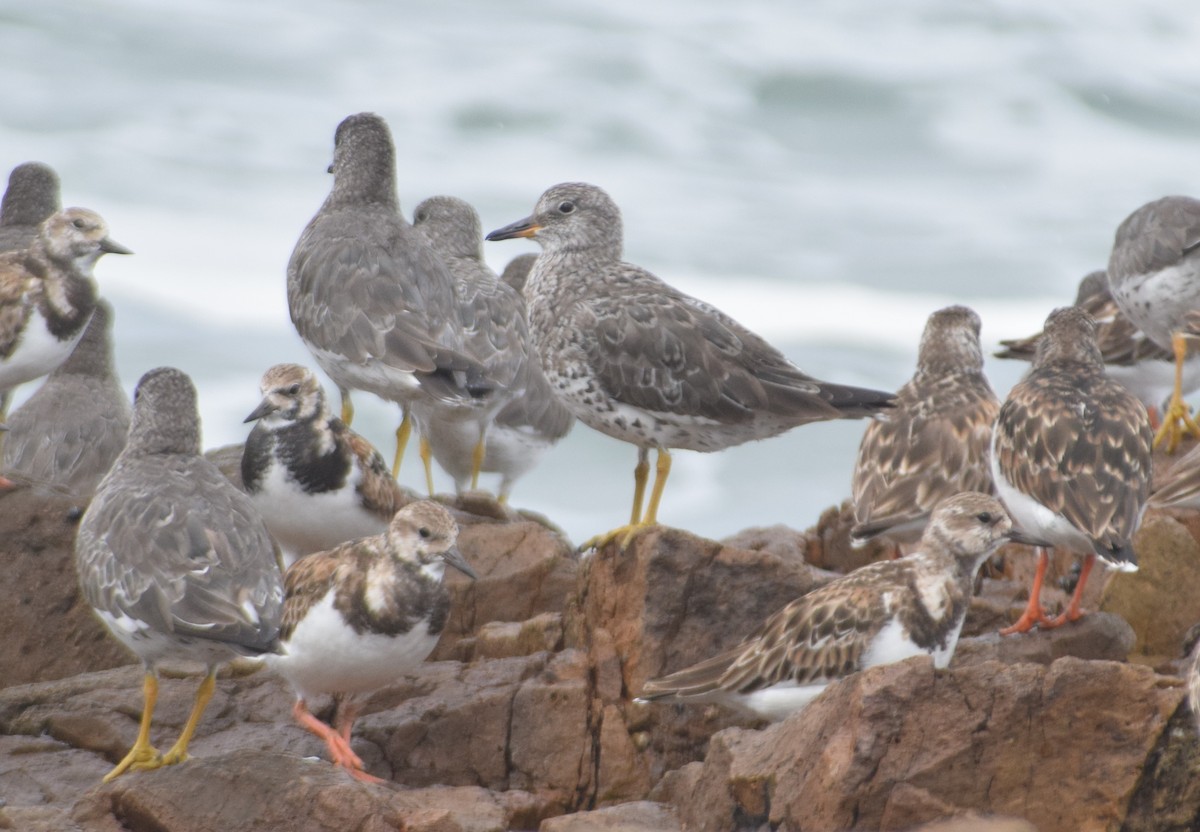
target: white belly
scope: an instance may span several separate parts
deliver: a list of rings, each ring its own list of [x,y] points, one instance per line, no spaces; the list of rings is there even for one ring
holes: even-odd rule
[[[65,340],[60,340],[50,333],[43,318],[36,314],[29,319],[28,324],[13,354],[0,363],[0,391],[10,389],[20,384],[47,375],[65,361],[82,335],[85,327],[80,327],[76,336]]]
[[[428,622],[418,622],[408,633],[391,636],[370,633],[356,634],[333,606],[333,590],[311,608],[283,646],[283,655],[268,657],[268,664],[290,682],[298,694],[306,698],[319,694],[345,693],[350,694],[370,692],[391,683],[423,662],[436,645],[439,636],[428,633]]]
[[[999,497],[1012,516],[1017,526],[1028,534],[1057,548],[1061,548],[1081,554],[1093,553],[1091,541],[1064,517],[1048,508],[1017,489],[1002,476],[993,446],[992,461],[993,477]]]

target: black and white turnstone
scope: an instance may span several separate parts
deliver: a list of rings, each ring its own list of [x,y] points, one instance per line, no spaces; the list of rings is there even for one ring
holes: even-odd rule
[[[433,492],[431,458],[437,455],[430,433],[434,425],[460,422],[465,430],[448,429],[438,436],[438,440],[462,433],[467,440],[470,488],[478,488],[478,475],[485,466],[488,434],[499,408],[523,395],[529,345],[528,328],[523,299],[512,287],[500,281],[483,259],[483,232],[478,214],[468,202],[451,196],[433,196],[421,202],[414,211],[414,227],[442,259],[453,277],[462,349],[479,358],[483,371],[481,379],[488,390],[487,395],[450,400],[427,398],[414,404],[414,413],[422,438],[421,450],[431,497]],[[443,446],[441,459],[458,451]]]
[[[897,544],[919,540],[934,507],[944,498],[962,491],[993,492],[989,458],[992,429],[1000,404],[984,374],[980,336],[981,322],[975,311],[963,306],[951,306],[933,313],[928,320],[919,347],[917,372],[897,393],[897,403],[886,421],[869,421],[862,440],[851,481],[856,523],[850,534],[858,542],[884,534]]]
[[[1184,367],[1189,351],[1200,335],[1200,200],[1181,196],[1168,196],[1143,205],[1123,221],[1117,230],[1108,266],[1108,276],[1114,300],[1129,319],[1154,343],[1175,356],[1176,380],[1155,443],[1166,442],[1168,452],[1173,453],[1184,434],[1200,434],[1183,399]]]
[[[944,499],[934,510],[916,552],[904,558],[873,563],[849,573],[792,602],[768,618],[758,630],[733,649],[688,668],[644,683],[639,700],[712,701],[744,709],[770,719],[780,719],[806,705],[831,683],[863,669],[929,654],[937,668],[945,668],[952,658],[969,605],[975,576],[981,564],[1005,542],[1027,542],[998,500],[981,493],[967,492]]]
[[[0,422],[5,415],[10,391],[19,384],[44,376],[66,360],[80,338],[95,307],[97,294],[92,272],[95,262],[105,253],[129,254],[129,250],[109,239],[107,226],[99,215],[87,209],[70,208],[53,215],[43,222],[37,237],[28,249],[0,254]]]
[[[0,205],[0,252],[24,250],[29,247],[37,237],[41,224],[49,217],[61,209],[60,186],[59,179],[55,171],[47,165],[36,162],[28,162],[17,166],[11,171],[7,187]]]
[[[1159,412],[1172,393],[1175,381],[1175,364],[1172,352],[1161,348],[1138,329],[1119,307],[1112,296],[1106,271],[1098,270],[1090,273],[1081,280],[1074,303],[1092,316],[1096,326],[1096,341],[1105,365],[1105,372],[1140,399],[1149,411],[1152,425],[1158,426]],[[1004,349],[994,353],[999,358],[1032,361],[1042,334],[1038,333],[1025,338],[1000,341]],[[1185,362],[1183,369],[1182,392],[1186,395],[1200,388],[1200,355],[1190,355]]]
[[[287,267],[287,290],[290,314],[297,331],[319,365],[340,388],[343,420],[348,426],[352,420],[349,390],[364,390],[399,404],[404,415],[397,436],[396,472],[411,429],[410,406],[424,396],[456,400],[487,392],[474,375],[481,368],[460,350],[452,275],[441,260],[402,216],[396,189],[395,150],[384,119],[369,112],[344,118],[335,132],[334,160],[330,168],[335,180],[328,198],[301,234]]]
[[[128,442],[82,518],[76,543],[76,563],[83,595],[115,637],[140,657],[145,666],[143,711],[136,743],[104,780],[109,781],[128,770],[152,769],[185,761],[189,743],[214,689],[216,667],[239,656],[258,656],[276,649],[283,602],[283,583],[275,546],[253,503],[200,454],[200,429],[195,388],[188,376],[175,368],[158,368],[145,373],[136,387]],[[192,660],[208,666],[190,715],[175,745],[163,755],[151,746],[149,733],[157,695],[157,666],[164,660]]]
[[[107,301],[99,300],[85,331],[68,358],[51,373],[35,393],[8,417],[0,472],[26,480],[36,488],[64,489],[79,498],[89,498],[125,446],[130,420],[130,404],[115,371],[112,344],[112,311]]]
[[[241,465],[242,484],[284,552],[285,564],[314,552],[328,550],[348,540],[384,532],[396,511],[412,499],[396,483],[380,453],[366,440],[329,414],[323,389],[314,373],[297,364],[278,364],[265,371],[260,384],[263,399],[244,421],[256,423],[245,443]]]
[[[1110,567],[1123,571],[1136,571],[1136,556],[1131,542],[1142,516],[1152,477],[1152,432],[1145,407],[1128,391],[1105,374],[1090,315],[1079,307],[1063,307],[1050,313],[1029,374],[1012,388],[1001,408],[994,430],[991,461],[997,492],[1020,528],[1053,546],[1085,557],[1079,580],[1066,612],[1048,620],[1038,598],[1049,557],[1043,547],[1027,609],[1018,621],[1003,633],[1024,632],[1036,625],[1051,627],[1079,618],[1082,592],[1097,555]]]
[[[442,582],[446,563],[475,578],[473,571],[456,547],[457,525],[447,510],[432,501],[417,501],[398,511],[384,534],[346,543],[335,549],[306,557],[287,570],[280,654],[267,659],[270,666],[289,681],[298,696],[292,713],[301,725],[325,741],[332,761],[357,779],[376,782],[351,747],[351,730],[359,708],[357,697],[383,687],[421,663],[434,648],[447,619],[450,597]],[[337,703],[337,716],[332,727],[314,717],[306,705],[313,696],[332,693]]]
[[[821,420],[865,417],[892,405],[892,394],[822,382],[805,374],[768,343],[714,307],[678,291],[641,267],[622,261],[622,227],[620,210],[604,190],[589,184],[570,183],[553,186],[541,196],[531,216],[488,234],[488,240],[530,237],[543,246],[525,285],[532,339],[550,386],[574,415],[590,427],[639,447],[631,523],[593,541],[599,544],[623,535],[626,543],[637,529],[654,524],[671,461],[669,449],[678,448],[709,452],[772,436],[798,425]],[[651,447],[658,450],[655,484],[644,517],[641,512]]]

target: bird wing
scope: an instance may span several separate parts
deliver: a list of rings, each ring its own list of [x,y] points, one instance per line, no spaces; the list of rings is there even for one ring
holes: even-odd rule
[[[1142,206],[1125,219],[1118,228],[1108,266],[1108,273],[1113,280],[1119,280],[1127,276],[1147,274],[1172,266],[1200,246],[1200,200],[1178,196],[1168,196]]]
[[[8,358],[15,351],[28,320],[34,310],[34,303],[31,295],[35,281],[25,266],[26,258],[23,252],[10,252],[0,256],[0,359]]]
[[[352,453],[354,464],[360,471],[361,481],[356,490],[363,500],[364,507],[385,522],[389,522],[394,514],[410,500],[393,477],[387,464],[380,453],[370,442],[335,419],[330,422],[335,436],[346,442]]]

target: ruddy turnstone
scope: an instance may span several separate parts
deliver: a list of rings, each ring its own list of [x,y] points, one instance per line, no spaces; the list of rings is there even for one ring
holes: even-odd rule
[[[452,277],[444,264],[402,216],[396,189],[395,152],[388,126],[381,117],[367,112],[344,118],[335,132],[332,192],[300,236],[287,267],[287,290],[290,314],[297,331],[319,365],[340,388],[343,420],[349,426],[353,417],[348,391],[359,388],[400,404],[403,416],[397,435],[396,473],[411,430],[410,406],[424,396],[456,400],[489,392],[477,379],[479,364],[461,352]]]
[[[897,405],[885,421],[869,421],[860,446],[852,480],[856,524],[850,534],[859,542],[884,534],[897,543],[909,543],[919,539],[933,509],[944,498],[961,491],[993,492],[989,458],[992,429],[1000,404],[983,372],[983,356],[980,344],[981,321],[976,313],[965,306],[951,306],[933,313],[928,320],[919,347],[917,372],[897,393]]]
[[[654,524],[671,461],[669,449],[678,448],[709,452],[778,434],[792,427],[814,421],[870,416],[893,404],[892,394],[822,382],[803,373],[767,342],[712,306],[680,292],[638,266],[622,261],[622,227],[620,211],[606,192],[590,184],[568,183],[552,187],[538,199],[533,215],[490,233],[486,239],[532,238],[543,247],[525,286],[532,340],[551,388],[582,423],[639,448],[631,523],[587,543],[605,543],[619,536],[627,543],[636,530]],[[640,513],[652,447],[658,451],[655,481],[645,516]]]
[[[484,368],[493,391],[488,400],[452,405],[430,399],[413,406],[422,435],[422,454],[432,495],[433,487],[429,461],[431,455],[453,476],[459,492],[468,484],[475,489],[480,471],[502,472],[501,498],[506,497],[514,479],[534,464],[540,448],[557,440],[569,429],[570,416],[552,412],[561,405],[546,406],[547,386],[535,359],[530,360],[527,318],[524,300],[516,289],[499,280],[483,260],[483,231],[477,212],[468,202],[449,196],[435,196],[421,202],[414,211],[414,226],[443,259],[454,278],[457,306],[466,344],[472,353],[484,357]],[[543,432],[528,422],[540,417],[548,430]],[[501,424],[498,415],[500,408],[505,408],[505,420]],[[542,398],[531,402],[529,397],[541,394]]]
[[[1157,345],[1174,354],[1176,374],[1175,384],[1154,443],[1166,442],[1168,452],[1173,453],[1184,434],[1200,435],[1200,428],[1193,420],[1183,397],[1183,376],[1190,345],[1200,336],[1200,200],[1179,196],[1168,196],[1143,205],[1122,222],[1117,230],[1108,266],[1108,275],[1114,300],[1129,319]]]
[[[1052,620],[1046,617],[1038,598],[1049,557],[1043,547],[1027,608],[1016,624],[1001,633],[1026,632],[1035,625],[1050,628],[1079,618],[1081,595],[1097,555],[1110,567],[1123,571],[1136,571],[1136,556],[1131,542],[1142,516],[1152,476],[1152,434],[1145,407],[1126,389],[1105,375],[1091,317],[1080,307],[1064,307],[1050,313],[1029,374],[1012,388],[1001,408],[993,433],[991,464],[997,492],[1020,528],[1053,546],[1085,557],[1079,581],[1066,611]]]
[[[59,178],[53,169],[43,163],[28,162],[17,166],[11,171],[7,187],[0,205],[0,252],[22,250],[28,248],[36,238],[42,222],[61,208]]]
[[[145,666],[144,707],[137,738],[131,750],[105,778],[106,783],[127,770],[152,769],[186,760],[188,745],[214,689],[216,666],[240,656],[258,656],[276,649],[283,602],[283,584],[274,543],[249,498],[230,484],[200,453],[200,429],[195,389],[190,379],[178,369],[164,367],[148,371],[137,384],[127,445],[101,483],[80,524],[76,545],[76,563],[83,595],[115,637],[140,657]],[[197,692],[193,708],[176,744],[163,755],[151,746],[149,734],[157,695],[157,667],[163,660],[189,660],[205,664],[208,671]]]
[[[1107,375],[1120,383],[1147,406],[1153,426],[1158,422],[1158,413],[1174,389],[1175,365],[1172,351],[1162,349],[1136,327],[1113,300],[1106,271],[1098,270],[1088,274],[1080,282],[1074,304],[1088,312],[1096,323],[1096,341],[1101,353]],[[995,353],[998,358],[1032,361],[1041,337],[1041,332],[1025,338],[1000,341],[1004,349]],[[1183,368],[1183,394],[1188,394],[1200,388],[1200,355],[1188,356]]]
[[[9,431],[4,442],[0,471],[7,475],[17,475],[37,487],[63,488],[77,497],[88,498],[124,448],[130,421],[130,404],[115,371],[112,346],[112,311],[107,301],[99,300],[83,335],[67,359],[53,371],[35,393],[6,419]]]
[[[450,597],[441,580],[447,563],[473,578],[475,574],[456,547],[457,525],[447,510],[432,501],[417,501],[398,511],[384,534],[346,543],[335,549],[306,557],[287,570],[280,654],[269,658],[269,665],[289,681],[298,695],[292,714],[302,726],[325,741],[332,761],[359,780],[381,782],[365,771],[362,761],[350,747],[351,729],[359,708],[357,697],[383,687],[422,662],[434,648],[448,616]],[[332,727],[312,716],[306,702],[319,694],[333,694],[337,703],[337,717]]]
[[[1027,542],[999,501],[982,493],[966,492],[946,498],[934,509],[916,552],[902,559],[875,562],[839,578],[788,604],[736,647],[717,656],[643,685],[639,700],[713,701],[748,710],[774,721],[804,707],[829,684],[866,668],[929,654],[937,668],[947,667],[953,655],[969,604],[976,573],[983,562],[1002,545],[1009,542]]]
[[[107,226],[99,215],[87,209],[70,208],[53,215],[43,222],[37,237],[28,249],[0,254],[0,422],[4,419],[11,390],[19,384],[46,375],[65,360],[74,348],[94,310],[97,296],[92,271],[95,262],[105,253],[130,254],[129,250],[109,239]]]
[[[263,399],[244,421],[256,423],[244,446],[241,464],[242,483],[284,553],[285,563],[359,537],[378,534],[385,530],[397,510],[410,500],[391,475],[381,454],[366,440],[329,414],[323,389],[314,373],[297,364],[278,364],[265,371],[260,384]]]
[[[1200,508],[1200,445],[1197,445],[1173,464],[1153,489],[1148,500],[1148,506],[1156,508]]]

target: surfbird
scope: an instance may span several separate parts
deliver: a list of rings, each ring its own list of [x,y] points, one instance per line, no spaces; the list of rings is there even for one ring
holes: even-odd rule
[[[606,192],[591,184],[569,183],[553,186],[538,199],[533,215],[490,233],[486,239],[532,238],[543,247],[524,286],[532,340],[548,382],[565,405],[584,424],[639,448],[631,522],[584,545],[601,545],[619,537],[625,546],[636,531],[657,522],[657,511],[671,463],[670,448],[709,452],[776,435],[795,426],[815,421],[870,416],[892,406],[895,397],[888,393],[822,382],[803,373],[770,344],[711,305],[680,292],[641,267],[622,261],[622,223],[619,209]],[[651,449],[657,449],[656,477],[645,515],[641,512]]]
[[[1131,541],[1141,519],[1152,476],[1152,434],[1146,409],[1136,397],[1106,375],[1090,316],[1080,307],[1064,307],[1050,313],[1029,374],[1011,389],[1000,411],[993,434],[991,465],[997,492],[1020,528],[1054,547],[1085,557],[1079,579],[1067,609],[1053,620],[1044,615],[1039,596],[1049,558],[1043,546],[1028,605],[1018,622],[1001,633],[1027,632],[1034,626],[1053,627],[1079,618],[1083,589],[1097,557],[1113,569],[1136,572],[1136,557]]]
[[[217,469],[200,455],[200,428],[195,387],[186,374],[166,366],[147,372],[137,384],[127,445],[104,478],[81,521],[76,544],[76,563],[83,595],[115,637],[144,663],[144,707],[135,745],[105,778],[106,782],[129,770],[152,769],[181,762],[214,689],[216,667],[239,656],[259,656],[277,649],[284,590],[275,545],[249,497],[231,485]],[[150,744],[151,723],[157,696],[159,663],[168,660],[195,661],[208,667],[185,725],[175,745],[163,755]]]
[[[89,499],[124,447],[130,422],[130,405],[115,370],[112,343],[112,309],[102,298],[97,303],[88,325],[69,357],[48,376],[36,392],[7,418],[8,433],[4,441],[0,472],[26,480],[35,488],[64,489],[75,497]]]
[[[936,668],[947,667],[953,655],[971,599],[975,576],[982,563],[1004,543],[1030,541],[1014,527],[1009,515],[997,500],[979,492],[965,492],[944,499],[934,509],[915,553],[900,559],[875,562],[836,579],[785,606],[736,647],[703,662],[644,684],[638,701],[718,702],[776,721],[805,706],[830,684],[863,669],[922,655],[931,655]]]
[[[24,250],[29,247],[37,236],[41,225],[47,218],[61,209],[60,184],[56,173],[50,166],[37,162],[28,162],[17,166],[11,171],[7,187],[0,203],[0,252]]]
[[[1143,205],[1126,218],[1118,227],[1108,265],[1108,275],[1113,297],[1126,316],[1153,342],[1174,356],[1176,375],[1172,393],[1155,440],[1156,445],[1165,442],[1168,453],[1173,453],[1184,435],[1199,435],[1200,431],[1183,399],[1184,365],[1200,334],[1200,200],[1182,196],[1168,196]]]
[[[897,544],[915,542],[921,535],[934,507],[947,497],[962,491],[993,492],[989,458],[992,429],[1000,404],[984,374],[980,336],[981,322],[975,311],[963,306],[952,306],[936,311],[929,317],[919,347],[917,373],[897,392],[897,403],[886,421],[869,421],[861,443],[852,478],[852,491],[856,524],[850,532],[853,540],[862,542],[883,534]]]
[[[398,511],[384,534],[353,541],[300,560],[287,571],[280,655],[269,657],[268,664],[290,682],[297,697],[292,713],[299,724],[325,741],[332,761],[360,781],[381,782],[364,770],[363,762],[351,748],[351,733],[362,696],[384,686],[420,664],[434,648],[447,619],[451,599],[442,581],[447,563],[474,579],[475,574],[455,545],[458,527],[446,508],[431,501],[417,501]],[[312,715],[307,704],[313,696],[333,694],[337,707],[333,727]]]
[[[256,423],[247,439],[241,459],[241,482],[284,552],[285,565],[305,555],[330,549],[348,540],[384,532],[396,511],[412,499],[397,484],[380,453],[367,441],[330,414],[322,387],[313,371],[296,364],[279,364],[268,369],[262,376],[260,388],[263,399],[245,420]]]
[[[410,405],[427,396],[453,401],[489,392],[478,379],[479,365],[460,350],[453,280],[444,263],[401,215],[396,187],[395,151],[387,123],[374,113],[361,113],[344,118],[335,131],[332,191],[297,241],[287,268],[287,295],[292,322],[317,363],[340,388],[343,420],[349,426],[354,416],[348,392],[359,388],[400,404],[403,416],[397,433],[396,474],[411,430]]]

